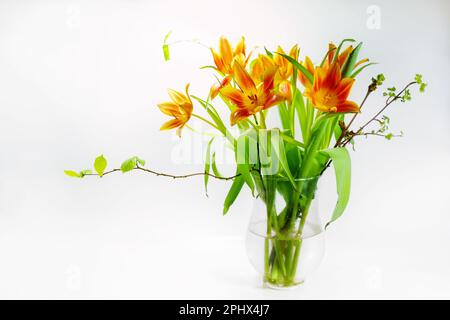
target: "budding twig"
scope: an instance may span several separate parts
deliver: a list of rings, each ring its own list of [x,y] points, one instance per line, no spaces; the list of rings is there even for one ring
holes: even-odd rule
[[[205,172],[201,172],[188,174],[184,175],[174,175],[166,173],[156,171],[136,165],[136,167],[130,170],[138,170],[142,171],[158,176],[166,177],[174,179],[181,179],[198,176],[207,176],[220,180],[231,180],[241,175],[239,174],[233,176],[225,177],[219,176]],[[109,174],[120,171],[122,170],[118,168],[103,172],[102,177]],[[95,173],[86,173],[88,174],[84,174],[84,176],[100,176],[99,174]]]

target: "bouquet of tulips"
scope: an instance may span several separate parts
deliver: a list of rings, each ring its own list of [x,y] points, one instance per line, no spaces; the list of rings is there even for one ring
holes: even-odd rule
[[[159,110],[172,119],[162,125],[161,130],[175,129],[179,137],[192,118],[196,118],[204,122],[224,138],[234,152],[236,167],[235,175],[225,177],[219,173],[211,147],[214,137],[209,141],[206,152],[204,171],[183,176],[154,171],[145,167],[145,161],[135,156],[123,162],[120,168],[107,170],[107,160],[101,155],[94,162],[95,172],[86,169],[80,172],[66,171],[71,177],[82,177],[90,175],[103,176],[113,172],[139,170],[154,174],[177,178],[202,175],[207,186],[209,178],[233,181],[224,202],[223,214],[226,214],[244,186],[248,187],[254,196],[264,203],[265,228],[264,253],[262,258],[265,282],[280,286],[290,286],[298,283],[297,274],[304,233],[319,178],[332,163],[335,170],[338,200],[327,226],[341,216],[345,209],[350,196],[350,157],[347,148],[359,136],[379,136],[390,139],[398,135],[389,132],[389,118],[383,113],[393,102],[411,100],[410,86],[418,85],[423,92],[426,85],[419,74],[401,90],[391,87],[382,92],[387,101],[358,127],[353,128],[354,120],[359,116],[370,95],[383,85],[384,75],[380,74],[372,78],[365,93],[357,95],[360,103],[348,99],[358,75],[372,64],[367,58],[359,59],[362,43],[353,46],[354,40],[346,39],[336,46],[331,42],[321,58],[312,59],[307,56],[300,60],[300,49],[296,44],[287,53],[279,46],[274,52],[267,49],[248,51],[243,37],[234,48],[226,38],[220,37],[218,50],[211,48],[213,65],[203,68],[214,71],[217,81],[203,98],[189,93],[189,83],[183,93],[169,89],[170,101],[158,104]],[[278,118],[279,126],[267,127],[269,116]],[[169,59],[169,44],[166,37],[163,48],[165,59]]]

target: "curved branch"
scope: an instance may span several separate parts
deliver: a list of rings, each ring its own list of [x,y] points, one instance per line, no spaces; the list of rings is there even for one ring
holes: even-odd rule
[[[239,174],[233,176],[225,177],[224,177],[204,172],[193,173],[184,175],[174,175],[166,173],[160,172],[155,171],[147,168],[141,167],[138,164],[136,167],[131,170],[138,170],[146,172],[157,176],[161,176],[170,178],[175,179],[181,179],[198,176],[204,176],[206,175],[213,178],[220,180],[231,180],[241,175]],[[117,168],[110,170],[103,173],[102,177],[109,174],[116,172],[121,171],[121,169]],[[88,173],[90,174],[85,174],[85,176],[99,176],[99,174],[95,173]]]

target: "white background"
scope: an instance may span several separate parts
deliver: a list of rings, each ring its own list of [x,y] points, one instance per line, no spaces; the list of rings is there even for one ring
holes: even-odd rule
[[[312,298],[450,298],[450,182],[449,27],[449,1],[259,1],[137,1],[10,1],[0,0],[0,298],[269,298],[307,299]],[[202,46],[184,43],[171,47],[172,61],[165,63],[161,52],[162,37],[173,29],[172,40],[197,38],[207,46],[216,46],[219,35],[227,35],[234,43],[244,34],[249,47],[300,44],[302,58],[306,54],[317,60],[321,58],[329,42],[351,37],[365,42],[362,55],[380,63],[360,76],[351,98],[360,101],[371,76],[383,71],[387,78],[386,84],[401,86],[419,71],[430,84],[425,96],[415,92],[412,103],[395,105],[390,112],[393,131],[405,131],[405,137],[388,142],[384,140],[361,140],[353,157],[352,199],[344,216],[327,231],[327,254],[319,270],[298,290],[281,292],[261,289],[260,279],[246,259],[244,240],[252,205],[250,194],[245,190],[227,216],[221,216],[222,202],[229,184],[215,181],[210,184],[210,198],[205,197],[201,178],[179,181],[137,173],[79,180],[64,176],[63,169],[86,169],[98,154],[104,153],[114,167],[129,156],[140,155],[154,169],[174,173],[184,173],[203,170],[199,159],[177,165],[172,153],[179,143],[173,132],[158,132],[159,127],[167,118],[156,109],[156,103],[167,100],[166,87],[182,90],[189,81],[194,95],[205,96],[213,78],[210,72],[197,68],[213,63],[209,51]],[[380,29],[369,28],[367,8],[376,4],[381,12]],[[362,118],[369,116],[383,100],[375,97],[365,107]],[[333,201],[333,178],[330,171],[325,180],[330,190],[324,201]]]

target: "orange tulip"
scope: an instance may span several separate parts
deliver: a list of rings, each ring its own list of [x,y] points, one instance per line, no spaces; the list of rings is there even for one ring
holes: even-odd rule
[[[304,95],[309,98],[315,107],[319,110],[324,112],[353,113],[359,112],[359,107],[355,102],[347,100],[348,97],[355,80],[351,78],[341,78],[341,71],[339,63],[333,63],[330,67],[326,66],[316,68],[314,74],[314,82],[313,86],[307,87]]]
[[[252,63],[251,75],[256,84],[258,84],[262,82],[267,69],[277,68],[274,62],[270,57],[266,55],[260,54]]]
[[[304,62],[301,63],[313,76],[315,68],[311,60],[308,56],[306,56]],[[312,84],[308,79],[302,72],[298,72],[298,78],[305,88],[313,86],[312,85]]]
[[[230,43],[226,38],[222,36],[219,41],[219,51],[218,53],[211,48],[212,55],[213,55],[214,62],[218,70],[225,75],[231,75],[233,72],[232,64],[234,60],[238,61],[244,66],[247,64],[250,54],[247,58],[246,52],[245,40],[243,36],[233,51],[233,49]]]
[[[275,75],[274,82],[275,82],[274,87],[278,89],[280,95],[289,100],[293,99],[292,98],[292,92],[291,83],[289,78],[293,73],[293,67],[291,63],[286,59],[277,53],[285,54],[284,50],[278,45],[277,52],[272,58],[266,55],[261,55],[257,58],[253,64],[252,71],[251,75],[253,79],[257,84],[263,81],[266,70],[273,68],[277,68],[277,71]],[[299,50],[297,45],[294,45],[291,49],[289,55],[296,60],[298,59]]]
[[[279,77],[283,80],[288,80],[290,76],[291,76],[293,72],[293,68],[292,63],[290,63],[287,59],[280,55],[281,54],[285,54],[284,50],[279,46],[278,47],[276,53],[273,58],[275,65],[278,66],[278,73]],[[291,57],[297,60],[298,58],[299,53],[299,49],[297,45],[294,45],[291,49],[289,55]]]
[[[168,90],[169,95],[173,102],[166,102],[158,104],[159,109],[166,115],[174,117],[174,119],[168,121],[161,126],[160,130],[168,130],[172,129],[177,128],[177,135],[181,137],[181,131],[184,126],[189,120],[192,114],[193,110],[193,104],[188,92],[189,84],[186,87],[186,95],[171,89]]]
[[[222,95],[233,103],[236,107],[230,117],[231,124],[233,125],[242,120],[261,111],[277,104],[285,98],[274,92],[274,80],[277,69],[275,67],[267,69],[264,75],[263,81],[257,85],[250,75],[238,61],[235,61],[232,66],[235,78],[235,81],[239,88],[235,88],[230,85],[227,86],[221,90]]]

